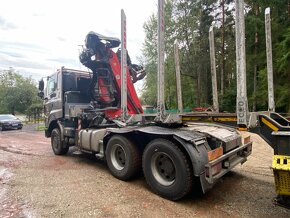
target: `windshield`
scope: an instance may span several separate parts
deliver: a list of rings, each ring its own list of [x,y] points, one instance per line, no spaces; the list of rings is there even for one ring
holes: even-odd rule
[[[17,118],[15,116],[11,115],[0,115],[0,120],[16,120]]]

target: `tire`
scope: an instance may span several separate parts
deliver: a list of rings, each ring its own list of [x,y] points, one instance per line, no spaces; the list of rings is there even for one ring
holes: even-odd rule
[[[193,172],[191,166],[189,162],[182,151],[172,142],[168,140],[162,139],[155,139],[147,145],[143,154],[142,162],[143,170],[144,175],[147,183],[153,191],[155,193],[167,199],[172,200],[178,200],[182,198],[186,195],[192,190],[193,184]]]
[[[0,128],[0,132],[4,130],[4,129],[1,125]]]
[[[70,147],[65,146],[63,142],[61,141],[60,130],[57,128],[53,129],[53,130],[51,134],[51,141],[52,149],[55,155],[64,155],[68,152],[69,148]]]
[[[114,135],[109,141],[107,145],[106,152],[106,156],[107,164],[112,175],[117,178],[124,181],[128,180],[132,178],[137,175],[138,171],[139,173],[141,169],[141,156],[138,149],[136,145],[131,142],[130,140],[123,136],[119,135]]]

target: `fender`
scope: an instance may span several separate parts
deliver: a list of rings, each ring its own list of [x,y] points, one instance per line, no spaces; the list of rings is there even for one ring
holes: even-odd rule
[[[60,131],[61,141],[64,141],[64,130],[63,126],[60,121],[59,119],[57,122],[57,123],[59,127]]]
[[[205,178],[205,165],[209,163],[208,157],[207,142],[203,143],[199,143],[197,146],[194,142],[191,143],[187,142],[182,139],[178,137],[174,137],[174,139],[180,143],[186,151],[188,155],[190,158],[192,164],[194,176],[198,177],[199,178],[203,193],[205,193],[206,192],[212,188],[214,184],[210,184]]]
[[[146,135],[154,136],[151,139],[159,137],[164,137],[164,136],[173,138],[182,148],[186,153],[187,156],[189,157],[192,164],[193,172],[194,176],[199,177],[203,191],[205,192],[213,186],[213,184],[210,184],[204,179],[205,175],[205,165],[208,164],[208,150],[210,149],[206,140],[206,138],[203,134],[193,131],[185,130],[181,128],[165,128],[157,126],[144,126],[139,128],[134,127],[112,128],[108,128],[106,136],[104,138],[104,145],[105,147],[109,139],[112,134],[127,134],[138,135],[138,139],[142,138],[143,148],[144,150],[145,146],[151,141],[146,141]],[[141,137],[143,133],[144,137]]]

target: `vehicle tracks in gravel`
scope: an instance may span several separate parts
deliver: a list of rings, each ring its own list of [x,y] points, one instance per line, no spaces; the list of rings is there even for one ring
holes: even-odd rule
[[[15,150],[8,147],[0,146],[0,150],[7,152],[8,152],[16,154],[31,156],[48,156],[46,155],[38,154],[26,152],[27,151]]]
[[[5,131],[0,133],[0,190],[0,217],[103,217],[232,217],[286,217],[290,214],[289,210],[272,205],[272,199],[275,195],[273,177],[270,176],[271,171],[266,167],[271,165],[271,149],[259,141],[254,145],[253,153],[244,165],[237,167],[222,180],[209,192],[201,196],[190,195],[177,202],[169,201],[153,194],[148,188],[142,175],[134,180],[125,182],[116,179],[110,174],[104,161],[100,161],[88,154],[75,154],[72,148],[66,156],[55,156],[51,150],[50,139],[45,138],[43,132],[31,131],[24,130],[19,131]]]
[[[6,218],[11,217],[35,217],[33,216],[32,215],[32,211],[29,206],[25,203],[16,199],[16,198],[10,195],[10,189],[11,185],[10,181],[13,179],[14,173],[12,173],[9,169],[2,166],[0,166],[0,217]]]

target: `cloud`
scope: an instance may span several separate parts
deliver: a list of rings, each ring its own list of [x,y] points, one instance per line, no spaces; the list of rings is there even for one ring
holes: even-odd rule
[[[59,36],[57,38],[60,42],[64,42],[68,40],[63,37]]]
[[[0,51],[0,55],[3,54],[1,55],[5,55],[15,58],[24,58],[25,56],[23,54],[15,52],[15,53],[11,51],[12,52],[6,51],[7,52]]]
[[[24,53],[31,52],[44,53],[48,52],[48,49],[42,46],[37,45],[32,42],[15,42],[4,41],[0,40],[0,44],[1,50],[2,53],[6,53],[7,50],[8,52],[12,50],[13,51],[17,51],[13,53],[15,54],[18,52],[23,54]]]
[[[137,9],[131,1],[127,0],[117,1],[113,0],[101,1],[90,0],[82,1],[78,0],[69,2],[53,0],[49,1],[27,0],[23,1],[13,0],[9,0],[2,4],[0,8],[0,68],[8,69],[12,67],[26,75],[30,75],[34,76],[41,75],[46,76],[62,66],[75,69],[86,69],[79,62],[78,56],[80,48],[78,45],[83,45],[86,36],[89,31],[95,31],[106,36],[110,36],[120,38],[120,10],[124,8],[127,19],[127,25],[128,37],[127,41],[128,47],[132,61],[135,63],[136,56],[140,55],[142,42],[144,35],[142,27],[144,23],[156,8],[157,0],[139,0]],[[106,10],[109,6],[111,11]]]
[[[32,43],[18,42],[12,42],[0,41],[0,48],[1,46],[0,55],[0,59],[1,67],[6,67],[4,68],[11,67],[17,68],[19,67],[23,68],[42,69],[48,69],[50,68],[48,63],[45,63],[44,57],[48,51],[47,49]]]
[[[0,58],[1,66],[5,68],[13,67],[14,68],[20,67],[23,68],[42,69],[48,69],[52,68],[48,65],[44,63],[39,61],[35,61],[34,59],[30,59],[25,57],[14,57],[17,55],[12,55],[12,56],[8,54],[0,53]]]
[[[18,27],[12,23],[8,21],[4,18],[0,16],[0,29],[4,30],[8,30],[15,29]]]
[[[68,58],[61,57],[58,57],[54,58],[46,59],[46,61],[58,63],[60,63],[64,66],[66,67],[71,66],[77,66],[79,64],[78,57],[74,58],[76,59]]]

